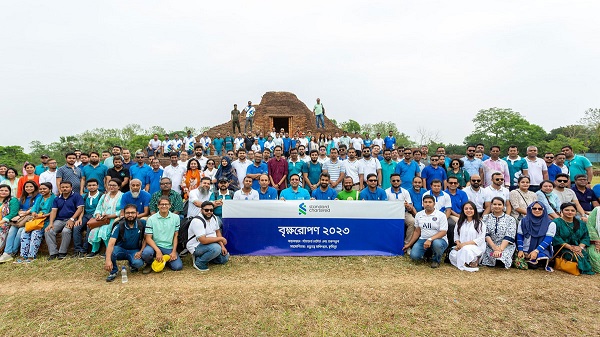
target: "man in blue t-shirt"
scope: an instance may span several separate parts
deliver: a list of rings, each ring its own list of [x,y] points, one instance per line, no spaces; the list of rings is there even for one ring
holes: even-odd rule
[[[420,176],[421,169],[418,163],[412,159],[412,152],[411,148],[405,148],[403,152],[404,158],[397,164],[394,172],[400,174],[401,182],[401,187],[408,190],[412,187],[413,179],[416,177]]]
[[[129,264],[131,272],[135,272],[145,264],[141,258],[142,252],[146,245],[144,238],[144,226],[141,222],[136,220],[138,216],[135,205],[130,204],[125,206],[124,213],[124,219],[116,223],[111,234],[106,251],[106,255],[104,269],[109,272],[106,282],[113,282],[117,276],[118,270],[117,260],[127,260]]]
[[[281,191],[280,196],[280,200],[309,200],[310,196],[307,190],[303,188],[299,187],[300,183],[300,176],[297,174],[291,174],[290,177],[290,184],[291,186]]]
[[[315,189],[312,193],[312,198],[316,200],[337,200],[337,192],[329,186],[330,179],[330,175],[327,173],[321,173],[319,181],[319,187]]]
[[[393,134],[393,132],[394,131],[390,130],[388,136],[385,137],[384,142],[384,149],[390,149],[390,150],[394,148],[396,144],[396,140]]]
[[[145,163],[145,154],[139,150],[135,155],[136,165],[132,165],[129,169],[131,179],[139,179],[141,183],[141,188],[144,189],[146,182],[146,177],[152,169],[149,165]]]
[[[310,161],[304,164],[302,171],[303,176],[304,186],[309,193],[317,189],[322,171],[322,165],[318,161],[318,150],[310,150]]]
[[[446,185],[447,175],[445,169],[439,166],[439,155],[431,155],[430,160],[431,164],[423,169],[421,176],[423,179],[426,189],[431,189],[430,183],[435,179],[441,180],[442,184],[442,188]]]
[[[412,202],[416,212],[419,212],[423,210],[422,199],[423,195],[428,191],[422,187],[423,183],[422,178],[418,177],[414,177],[412,181],[412,187],[408,189],[408,191],[411,197]]]
[[[371,173],[367,175],[367,187],[361,191],[359,196],[359,200],[364,200],[383,201],[387,200],[387,195],[383,189],[377,186],[378,182],[377,174]]]
[[[136,206],[138,215],[137,217],[145,222],[145,221],[150,214],[149,208],[149,204],[151,199],[151,194],[141,189],[141,181],[138,179],[132,179],[130,183],[130,191],[124,193],[121,199],[121,209],[120,216],[122,217],[124,214],[124,210],[126,205],[132,204]]]
[[[221,136],[221,134],[222,133],[218,132],[216,137],[212,139],[212,144],[215,150],[215,152],[217,156],[221,156],[223,149],[224,140]],[[230,140],[233,141],[233,140],[234,139]]]

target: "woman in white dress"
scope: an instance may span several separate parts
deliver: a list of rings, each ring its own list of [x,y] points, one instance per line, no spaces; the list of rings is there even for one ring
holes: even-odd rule
[[[480,221],[476,206],[473,202],[469,201],[463,205],[461,213],[454,230],[455,246],[450,252],[449,256],[450,262],[460,270],[474,272],[479,270],[478,265],[482,255],[486,247],[485,242],[486,228],[484,223]]]

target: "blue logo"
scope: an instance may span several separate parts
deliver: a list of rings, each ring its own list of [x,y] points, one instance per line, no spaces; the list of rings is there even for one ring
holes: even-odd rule
[[[306,207],[305,203],[301,203],[299,206],[298,210],[298,214],[301,215],[306,215],[307,208]]]

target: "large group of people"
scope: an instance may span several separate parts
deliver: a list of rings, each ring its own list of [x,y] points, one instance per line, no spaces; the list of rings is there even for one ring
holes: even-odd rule
[[[203,272],[208,270],[209,263],[223,264],[228,261],[227,241],[220,231],[223,200],[300,200],[381,201],[402,202],[405,208],[405,239],[398,243],[413,260],[429,260],[433,269],[445,260],[461,270],[477,271],[480,265],[490,266],[537,268],[553,271],[551,260],[560,249],[566,258],[575,258],[582,274],[600,273],[600,220],[597,214],[600,186],[591,187],[592,165],[584,156],[575,155],[569,145],[557,153],[538,157],[536,146],[528,146],[525,157],[520,157],[518,147],[505,148],[506,157],[501,157],[502,149],[493,145],[487,155],[483,144],[468,146],[465,155],[447,155],[443,146],[430,155],[429,147],[410,148],[397,143],[392,130],[383,139],[379,132],[374,138],[346,132],[317,136],[296,130],[290,138],[288,131],[274,129],[266,136],[262,132],[210,137],[205,133],[195,138],[190,132],[182,139],[176,134],[161,141],[156,134],[145,149],[136,151],[132,159],[130,150],[117,146],[104,153],[75,151],[65,154],[65,165],[58,168],[56,159],[42,154],[39,165],[25,163],[21,169],[0,165],[0,247],[3,251],[0,262],[30,263],[37,258],[42,241],[46,241],[50,261],[67,258],[73,240],[73,258],[91,258],[101,255],[103,245],[107,281],[113,281],[118,273],[117,260],[128,260],[131,271],[151,272],[155,263],[177,270],[184,268],[180,256],[187,253],[193,255],[193,267]],[[239,113],[232,112],[232,127],[239,127]],[[324,108],[315,106],[315,110],[323,114]],[[169,162],[163,168],[160,160]],[[180,226],[186,235],[180,236]]]

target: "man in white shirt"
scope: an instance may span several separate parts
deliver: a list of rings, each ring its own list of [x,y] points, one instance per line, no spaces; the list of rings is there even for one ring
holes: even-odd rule
[[[207,132],[204,132],[203,135],[204,136],[200,138],[199,143],[201,144],[204,151],[207,155],[210,155],[210,151],[211,139],[207,134]]]
[[[403,250],[406,251],[411,248],[410,257],[413,260],[422,260],[427,250],[431,249],[433,254],[432,259],[431,268],[438,268],[443,254],[448,246],[448,243],[446,234],[448,230],[448,224],[446,216],[441,212],[435,209],[435,199],[432,195],[423,196],[423,204],[424,210],[417,213],[415,217],[415,230],[408,244],[404,245]]]
[[[353,148],[357,151],[357,155],[361,156],[360,155],[362,151],[364,146],[364,142],[363,140],[358,133],[359,132],[355,132],[354,136],[351,140],[352,148]]]
[[[384,140],[385,139],[381,138],[381,133],[378,132],[376,136],[377,137],[372,140],[372,145],[378,145],[380,149],[382,149],[384,144]]]
[[[162,141],[161,148],[161,153],[162,151],[164,157],[169,157],[170,153],[173,151],[174,147],[172,141],[169,137],[169,134],[165,134],[164,136],[164,140]]]
[[[229,254],[226,248],[227,240],[222,236],[218,222],[214,215],[214,206],[212,202],[208,201],[204,201],[201,205],[201,216],[192,220],[188,229],[188,241],[186,245],[187,250],[193,253],[194,260],[193,267],[202,272],[208,272],[208,263],[223,264],[227,263],[229,258]]]
[[[416,211],[413,206],[411,197],[409,192],[405,189],[401,188],[401,183],[400,174],[396,173],[391,173],[390,179],[391,187],[385,190],[387,197],[387,201],[399,202],[403,202],[405,209],[405,235],[404,244],[407,244],[410,240],[414,231],[414,227],[415,221],[413,214],[416,214]]]
[[[237,150],[237,157],[239,158],[231,163],[232,167],[236,170],[237,175],[239,184],[239,187],[243,185],[244,178],[246,177],[247,168],[253,163],[249,160],[246,160],[246,156],[247,154],[245,149],[243,148],[239,148],[241,149]]]
[[[59,194],[58,186],[56,184],[56,179],[57,161],[54,159],[49,158],[47,163],[48,167],[48,170],[42,173],[39,177],[39,183],[48,182],[52,184],[52,192],[55,196]]]
[[[464,188],[464,191],[467,195],[469,200],[475,203],[477,208],[477,212],[481,215],[485,209],[485,195],[484,190],[485,189],[481,188],[482,180],[479,175],[474,175],[470,177],[470,185]]]
[[[490,213],[491,209],[491,200],[495,197],[501,197],[504,201],[506,209],[506,213],[510,215],[511,209],[511,205],[509,201],[509,191],[504,185],[504,178],[503,174],[499,172],[492,173],[492,185],[485,188],[484,187],[485,205],[484,203],[485,208],[484,215]]]
[[[548,178],[547,163],[541,158],[537,158],[538,151],[537,147],[533,146],[529,146],[527,149],[527,155],[526,159],[528,166],[528,172],[530,179],[530,184],[529,191],[536,192],[540,189],[540,185],[543,180],[547,180]]]
[[[172,182],[172,189],[181,194],[181,188],[180,186],[183,180],[183,176],[187,170],[183,165],[179,165],[178,157],[176,153],[171,153],[170,160],[171,164],[164,168],[163,177],[170,178]]]
[[[188,204],[187,217],[192,217],[196,216],[200,214],[200,209],[203,202],[210,199],[210,191],[211,179],[208,177],[202,177],[199,187],[190,191],[189,194]]]
[[[184,151],[181,152],[185,152],[189,155],[192,155],[195,147],[196,141],[195,137],[191,134],[191,130],[187,130],[187,135],[184,139]]]
[[[206,166],[208,159],[207,157],[203,155],[203,148],[201,144],[196,144],[194,148],[194,154],[196,156],[191,158],[197,159],[201,166],[202,171],[203,170],[207,167]]]
[[[249,177],[245,177],[243,181],[243,187],[235,192],[233,198],[233,200],[259,200],[260,198],[257,190],[252,189],[252,184],[253,180]]]
[[[359,169],[360,163],[356,156],[356,151],[352,148],[348,150],[348,159],[343,162],[345,166],[345,175],[351,177],[353,182],[353,190],[359,190],[360,186],[359,179]]]
[[[371,157],[370,148],[365,148],[362,152],[363,157],[359,161],[359,184],[361,192],[366,183],[365,178],[368,174],[373,173],[377,175],[378,179],[378,185],[381,185],[382,174],[381,173],[381,166],[380,161],[375,158]],[[358,150],[357,153],[358,156]]]

